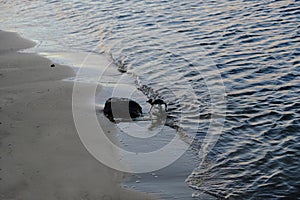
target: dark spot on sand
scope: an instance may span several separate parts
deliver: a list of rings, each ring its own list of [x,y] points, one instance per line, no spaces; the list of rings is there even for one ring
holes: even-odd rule
[[[126,69],[118,68],[118,71],[122,73],[126,73],[128,71]]]
[[[51,67],[55,67],[55,64],[51,64]]]
[[[0,122],[1,125],[3,123],[1,122]]]

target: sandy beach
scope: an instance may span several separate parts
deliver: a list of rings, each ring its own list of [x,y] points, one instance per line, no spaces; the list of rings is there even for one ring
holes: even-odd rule
[[[73,82],[61,80],[75,75],[71,68],[57,64],[52,68],[52,61],[35,54],[18,52],[18,50],[33,47],[34,43],[24,39],[15,33],[0,31],[0,79],[1,83],[0,90],[1,97],[0,106],[0,124],[1,128],[0,137],[0,199],[48,200],[59,199],[106,199],[155,199],[152,196],[124,189],[120,185],[125,175],[103,165],[91,156],[82,144],[76,132],[72,114],[72,92]]]

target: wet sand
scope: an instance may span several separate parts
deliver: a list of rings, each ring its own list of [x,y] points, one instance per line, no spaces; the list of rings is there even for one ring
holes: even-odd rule
[[[124,189],[120,185],[125,175],[105,166],[91,156],[82,144],[77,134],[72,115],[72,81],[61,81],[65,78],[74,76],[74,71],[69,67],[56,64],[54,68],[50,66],[54,63],[49,60],[35,54],[18,52],[18,50],[33,47],[34,43],[24,39],[13,33],[0,31],[0,119],[0,199],[16,199],[33,200],[43,199],[47,200],[60,199],[132,199],[155,199],[149,195]]]

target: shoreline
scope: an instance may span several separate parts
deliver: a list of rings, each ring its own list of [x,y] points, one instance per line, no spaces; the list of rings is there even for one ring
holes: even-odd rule
[[[60,199],[74,199],[78,198],[89,199],[171,199],[177,198],[182,199],[216,199],[211,196],[200,191],[196,191],[188,187],[185,180],[197,165],[195,153],[191,148],[180,158],[168,167],[154,172],[139,174],[130,174],[117,171],[107,167],[94,158],[83,145],[78,135],[74,122],[72,112],[72,96],[74,81],[82,81],[87,88],[96,82],[97,86],[96,97],[92,99],[87,97],[82,105],[77,105],[85,110],[89,103],[95,105],[97,110],[101,110],[104,103],[109,97],[114,96],[124,97],[134,91],[134,99],[146,110],[151,107],[146,103],[146,98],[142,92],[138,91],[130,75],[120,73],[115,66],[107,68],[109,61],[103,56],[82,53],[76,54],[63,52],[45,53],[40,54],[19,52],[17,51],[33,47],[34,43],[21,37],[16,33],[0,31],[0,44],[5,37],[5,45],[1,45],[0,51],[1,63],[0,71],[2,84],[0,90],[9,101],[10,105],[1,105],[0,114],[8,116],[1,125],[5,133],[1,138],[0,150],[1,154],[0,164],[1,168],[0,175],[0,198],[7,198],[28,197],[28,199]],[[123,136],[122,131],[137,134],[138,130],[132,129],[132,124],[113,124],[102,113],[96,110],[98,121],[111,141],[125,149],[130,146],[131,150],[139,152],[144,144],[137,144],[135,140]],[[75,73],[83,63],[86,70],[80,80],[74,79]],[[163,134],[172,135],[176,134],[175,130],[165,126]],[[150,149],[164,144],[159,139],[150,143]],[[126,157],[122,157],[118,152],[114,152],[116,156],[126,166]],[[56,64],[61,56],[70,61],[62,62],[68,66]],[[103,72],[101,80],[97,80],[95,76],[99,70]],[[143,122],[136,122],[140,127],[145,128]],[[50,67],[54,61],[56,67]],[[38,192],[33,196],[34,190]],[[44,197],[44,191],[48,191]],[[146,128],[144,134],[148,133]],[[85,59],[88,55],[90,59]],[[9,182],[8,179],[14,180]]]
[[[7,199],[122,199],[157,199],[147,194],[123,189],[120,184],[123,180],[124,174],[108,168],[93,158],[83,146],[76,132],[72,114],[72,95],[73,81],[61,81],[74,75],[74,71],[69,67],[57,64],[51,68],[51,61],[36,54],[17,52],[21,50],[33,47],[34,43],[21,37],[16,33],[0,31],[0,63],[1,97],[0,114],[1,118],[0,169],[0,199]]]

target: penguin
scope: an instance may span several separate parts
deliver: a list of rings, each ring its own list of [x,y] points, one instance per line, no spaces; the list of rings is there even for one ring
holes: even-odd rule
[[[152,99],[150,99],[146,102],[152,105],[151,106],[149,113],[152,109],[154,107],[152,106],[158,105],[162,107],[163,105],[166,112],[167,110],[167,104],[161,99],[154,99],[156,100]]]

